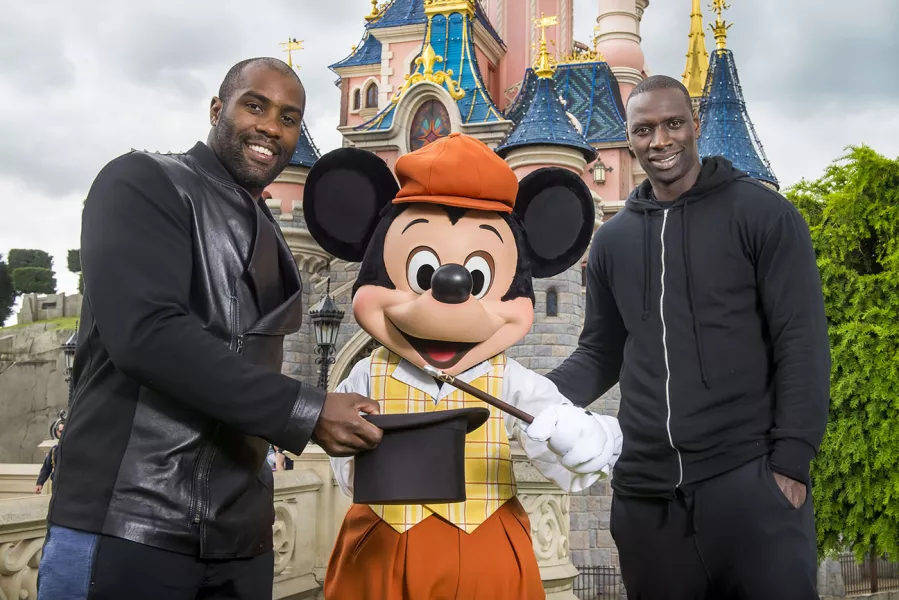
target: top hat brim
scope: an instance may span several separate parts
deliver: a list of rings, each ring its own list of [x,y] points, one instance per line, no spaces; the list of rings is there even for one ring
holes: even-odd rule
[[[467,420],[466,433],[471,433],[484,424],[490,416],[490,412],[487,408],[477,407],[437,411],[426,413],[415,413],[364,415],[364,418],[385,432],[413,429],[423,429],[463,417]]]

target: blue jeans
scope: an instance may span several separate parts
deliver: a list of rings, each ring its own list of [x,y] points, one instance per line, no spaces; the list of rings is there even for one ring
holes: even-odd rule
[[[54,525],[50,525],[46,538],[40,564],[38,582],[38,600],[86,600],[89,592],[92,570],[99,536]]]

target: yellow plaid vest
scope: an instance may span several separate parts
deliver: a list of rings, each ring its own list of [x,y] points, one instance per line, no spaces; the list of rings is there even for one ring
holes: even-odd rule
[[[370,377],[370,397],[379,402],[382,414],[416,413],[476,407],[489,408],[491,417],[481,427],[466,436],[465,459],[466,501],[461,503],[404,505],[371,505],[372,511],[399,532],[403,533],[432,514],[438,515],[470,534],[509,499],[516,495],[510,448],[502,412],[478,399],[455,389],[436,404],[431,396],[392,377],[394,371],[401,361],[401,357],[380,346],[371,354]],[[506,361],[503,353],[490,359],[491,370],[469,383],[499,399],[502,395],[503,378]]]

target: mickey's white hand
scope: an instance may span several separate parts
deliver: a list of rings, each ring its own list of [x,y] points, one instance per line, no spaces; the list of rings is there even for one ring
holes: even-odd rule
[[[546,442],[551,451],[561,457],[561,465],[576,473],[587,474],[602,471],[608,474],[620,455],[622,442],[622,435],[617,419],[592,413],[569,404],[557,404],[549,407],[536,416],[533,422],[524,431],[531,440],[538,442]]]

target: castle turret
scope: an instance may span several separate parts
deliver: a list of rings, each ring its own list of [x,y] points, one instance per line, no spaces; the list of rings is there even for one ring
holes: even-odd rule
[[[597,19],[598,30],[597,41],[598,50],[603,54],[620,84],[621,96],[626,100],[633,88],[645,78],[645,58],[641,45],[640,25],[643,13],[649,4],[649,0],[603,0],[600,4],[600,13]]]
[[[541,38],[537,63],[533,70],[536,81],[528,104],[516,125],[507,138],[497,149],[497,153],[506,160],[521,178],[529,172],[544,166],[557,166],[571,169],[580,175],[584,173],[586,165],[596,159],[596,152],[583,136],[581,126],[576,127],[571,116],[567,112],[559,95],[553,78],[555,70],[549,55],[544,28],[553,21],[545,21]]]
[[[779,183],[774,174],[747,111],[733,54],[727,47],[727,31],[731,26],[722,19],[722,13],[727,7],[725,0],[712,0],[718,16],[711,28],[715,34],[717,48],[712,55],[705,89],[700,108],[700,134],[698,145],[701,156],[721,155],[731,160],[736,168],[775,188],[779,188]]]
[[[688,90],[693,101],[694,109],[698,109],[700,101],[704,91],[709,67],[709,56],[707,51],[701,6],[701,0],[693,0],[691,16],[691,25],[685,70],[682,76],[682,82]]]

